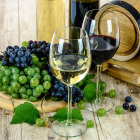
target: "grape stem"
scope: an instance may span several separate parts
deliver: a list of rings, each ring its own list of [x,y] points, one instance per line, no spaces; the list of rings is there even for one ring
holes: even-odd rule
[[[72,122],[72,86],[68,86],[68,108],[67,117],[67,121],[66,125],[69,126],[71,126]]]

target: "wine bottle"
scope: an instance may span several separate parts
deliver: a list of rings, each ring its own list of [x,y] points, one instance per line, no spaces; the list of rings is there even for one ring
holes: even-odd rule
[[[71,26],[81,27],[82,25],[83,20],[86,13],[88,11],[92,9],[96,9],[99,8],[99,0],[71,0],[71,5],[70,10],[71,8],[70,17],[70,22]]]

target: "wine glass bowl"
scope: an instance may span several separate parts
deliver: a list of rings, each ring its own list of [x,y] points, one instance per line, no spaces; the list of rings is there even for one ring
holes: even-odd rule
[[[91,53],[88,36],[85,30],[81,29],[81,28],[69,26],[70,27],[63,27],[55,31],[53,36],[52,39],[50,48],[49,61],[51,69],[56,78],[68,86],[68,108],[67,121],[65,122],[57,122],[57,121],[52,124],[52,130],[57,134],[64,137],[74,137],[82,135],[85,131],[87,126],[83,123],[77,121],[75,124],[72,120],[72,89],[73,85],[77,83],[83,79],[89,71],[91,62]]]
[[[87,33],[89,36],[91,48],[92,57],[92,61],[96,64],[97,68],[96,90],[96,101],[95,101],[97,108],[104,107],[108,109],[105,110],[110,110],[112,106],[108,106],[108,108],[107,107],[103,102],[105,100],[101,100],[100,89],[100,84],[101,70],[102,64],[112,58],[118,49],[119,45],[119,29],[118,20],[116,14],[110,10],[104,9],[100,8],[102,9],[94,9],[87,12],[84,19],[82,27]],[[87,107],[87,110],[92,111],[92,109],[88,109]],[[95,111],[96,113],[96,110]]]

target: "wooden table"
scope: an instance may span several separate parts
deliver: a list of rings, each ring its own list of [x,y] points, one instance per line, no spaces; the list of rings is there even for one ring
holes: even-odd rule
[[[125,97],[129,95],[133,98],[133,102],[137,107],[137,111],[133,113],[127,111],[122,115],[116,115],[114,112],[114,108],[112,111],[108,112],[106,116],[99,118],[95,113],[91,113],[83,110],[83,114],[86,119],[92,119],[95,123],[95,127],[87,130],[83,136],[75,138],[72,138],[72,140],[140,140],[140,88],[134,86],[109,76],[103,74],[101,79],[107,82],[107,90],[114,88],[117,92],[117,96],[114,100],[115,105],[122,105]],[[36,40],[36,14],[34,11],[36,7],[35,0],[0,0],[0,47],[1,51],[5,51],[5,46],[10,45],[20,44],[23,40]],[[35,126],[31,126],[27,124],[13,125],[9,125],[13,115],[5,115],[6,110],[1,109],[0,114],[0,140],[65,140],[68,138],[62,138],[52,133],[51,129],[47,128],[40,128]],[[95,108],[94,104],[92,108]]]

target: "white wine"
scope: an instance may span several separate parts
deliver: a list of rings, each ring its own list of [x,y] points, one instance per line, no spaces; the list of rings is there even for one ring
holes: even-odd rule
[[[77,83],[83,79],[86,75],[88,72],[90,68],[90,62],[91,60],[87,57],[80,55],[58,55],[50,59],[50,65],[53,72],[57,79],[58,79],[62,82],[69,86],[73,85]]]

